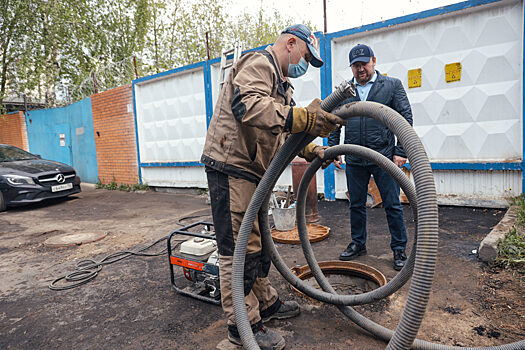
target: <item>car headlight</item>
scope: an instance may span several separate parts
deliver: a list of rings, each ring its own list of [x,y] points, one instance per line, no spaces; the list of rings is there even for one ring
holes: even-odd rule
[[[30,177],[23,176],[19,175],[2,175],[10,185],[25,185],[29,184],[33,185],[35,184],[32,178]]]

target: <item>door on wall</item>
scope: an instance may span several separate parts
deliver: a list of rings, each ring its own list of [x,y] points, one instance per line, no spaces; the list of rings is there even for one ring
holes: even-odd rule
[[[69,124],[56,124],[54,130],[54,134],[51,139],[53,143],[52,148],[56,150],[55,155],[53,159],[60,162],[70,165],[73,165],[72,158],[72,150],[71,139],[70,128]]]
[[[86,99],[73,104],[68,107],[68,115],[71,134],[71,150],[73,165],[77,172],[83,182],[96,183],[98,179],[98,170],[94,135],[92,109],[91,108],[91,99]]]

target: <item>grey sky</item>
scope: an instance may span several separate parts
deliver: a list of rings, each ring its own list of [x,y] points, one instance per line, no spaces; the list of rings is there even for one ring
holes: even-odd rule
[[[356,27],[363,25],[393,18],[459,2],[458,0],[348,0],[327,0],[327,10],[328,32],[333,32]],[[229,0],[233,5],[230,12],[232,15],[239,14],[243,12],[254,13],[262,6],[266,9],[270,9],[274,8],[291,17],[297,22],[301,22],[305,20],[309,20],[316,26],[317,30],[322,31],[324,27],[323,12],[323,0]]]

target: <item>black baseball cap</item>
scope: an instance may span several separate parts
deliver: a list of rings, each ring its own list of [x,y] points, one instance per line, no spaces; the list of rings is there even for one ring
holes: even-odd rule
[[[319,45],[316,37],[312,34],[310,29],[306,26],[302,24],[296,24],[286,28],[281,34],[291,34],[303,40],[307,45],[312,55],[312,60],[309,62],[315,67],[321,67],[324,63],[320,56],[319,51]]]
[[[364,62],[366,63],[370,61],[371,57],[373,57],[374,53],[372,49],[368,46],[363,44],[358,44],[351,49],[349,53],[349,58],[350,66],[351,66],[356,62]]]

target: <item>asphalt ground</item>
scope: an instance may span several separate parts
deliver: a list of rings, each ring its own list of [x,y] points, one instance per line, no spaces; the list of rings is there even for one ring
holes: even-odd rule
[[[226,321],[220,307],[178,294],[171,288],[167,253],[157,257],[131,257],[104,267],[94,280],[77,288],[63,291],[52,291],[47,287],[53,279],[73,270],[77,261],[84,259],[99,260],[113,252],[144,247],[183,225],[198,220],[210,220],[210,207],[206,203],[206,197],[195,192],[171,193],[146,192],[132,193],[85,188],[84,192],[65,200],[56,200],[32,206],[12,209],[0,214],[0,349],[233,349],[226,339]],[[482,240],[504,215],[505,210],[456,207],[439,207],[440,243],[436,272],[429,304],[417,338],[444,344],[463,346],[487,346],[504,344],[525,338],[524,298],[519,278],[507,271],[479,262],[474,251]],[[335,307],[306,299],[293,292],[273,266],[269,276],[282,298],[299,301],[302,311],[295,319],[268,322],[267,326],[284,335],[288,349],[382,349],[387,345],[348,321]],[[350,241],[348,203],[340,200],[333,202],[319,202],[319,224],[330,227],[329,238],[312,244],[318,261],[335,260]],[[383,209],[368,209],[368,254],[355,260],[380,270],[389,279],[394,277],[387,225]],[[393,295],[373,304],[355,307],[364,315],[386,327],[395,329],[405,305],[409,288],[408,284]],[[106,238],[93,243],[58,248],[44,245],[45,240],[54,236],[85,232],[106,233]],[[290,267],[306,263],[299,245],[277,244],[279,252]],[[414,235],[414,224],[410,207],[405,205],[404,210],[411,243]],[[163,241],[149,251],[159,252],[166,246]]]

